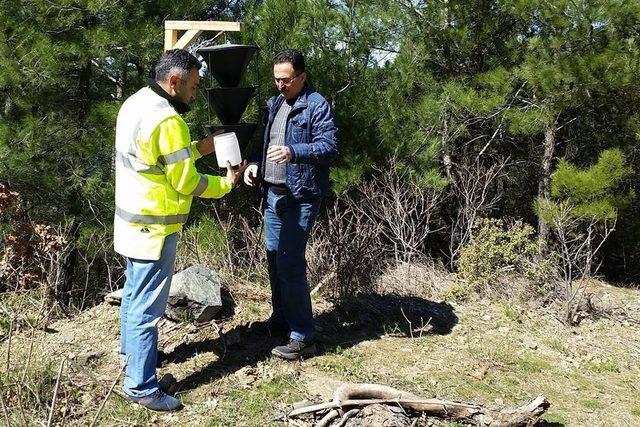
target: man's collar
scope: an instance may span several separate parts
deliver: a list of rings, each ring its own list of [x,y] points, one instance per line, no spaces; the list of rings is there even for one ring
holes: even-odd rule
[[[179,114],[183,114],[191,110],[189,105],[172,97],[153,79],[149,79],[147,83],[150,89],[152,89],[155,93],[164,98],[167,99],[172,106]]]

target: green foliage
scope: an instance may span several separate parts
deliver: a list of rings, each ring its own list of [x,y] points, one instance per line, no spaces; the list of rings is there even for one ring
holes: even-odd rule
[[[555,218],[559,218],[561,209],[569,209],[570,216],[577,219],[603,221],[616,221],[619,211],[627,206],[634,197],[634,192],[623,188],[624,181],[633,172],[625,163],[622,151],[618,149],[612,149],[602,152],[597,162],[593,165],[586,168],[580,168],[569,163],[563,158],[559,163],[556,171],[551,177],[552,200],[538,201],[536,205],[536,210],[547,222],[553,226]]]
[[[189,265],[197,263],[204,263],[214,268],[220,268],[225,262],[226,258],[229,254],[232,229],[225,229],[221,224],[219,220],[208,213],[204,213],[192,223],[186,226],[181,235],[181,245],[178,246],[177,259],[179,264],[184,265]]]
[[[447,2],[368,0],[355,2],[268,0],[191,0],[176,2],[65,0],[54,2],[0,0],[0,180],[23,194],[29,217],[40,222],[76,221],[93,231],[100,226],[108,236],[113,215],[113,154],[115,116],[123,100],[144,85],[152,65],[162,51],[163,19],[242,20],[244,31],[223,36],[231,42],[256,44],[261,48],[244,81],[260,83],[260,92],[244,118],[248,121],[263,119],[265,98],[276,93],[272,82],[271,57],[285,46],[301,49],[306,55],[309,82],[331,102],[339,130],[340,158],[332,166],[333,190],[343,193],[369,177],[392,154],[423,184],[443,188],[455,175],[455,167],[479,155],[513,159],[518,164],[500,184],[504,196],[495,213],[535,221],[534,205],[541,182],[539,167],[544,130],[556,131],[556,147],[550,158],[562,157],[552,181],[554,198],[575,206],[574,214],[610,218],[626,205],[628,211],[618,219],[619,240],[606,251],[621,258],[640,255],[638,208],[629,203],[634,192],[621,189],[622,182],[637,190],[637,138],[640,133],[640,48],[637,42],[640,5],[637,1],[559,1],[451,0]],[[201,124],[209,119],[203,96],[186,117],[195,138],[202,136]],[[438,215],[444,224],[455,215],[461,201],[448,196]],[[442,230],[433,249],[436,254],[448,245],[450,230]],[[247,211],[248,201],[227,208],[236,218]],[[606,153],[594,167],[580,169],[598,158],[600,152]],[[251,147],[256,150],[262,136],[257,132]],[[81,231],[71,239],[85,239],[86,231]],[[194,218],[203,204],[195,202]],[[223,252],[224,244],[209,242]],[[442,167],[449,160],[452,171]],[[621,166],[620,157],[630,159]]]
[[[633,172],[625,163],[622,151],[618,149],[610,149],[602,152],[596,164],[585,169],[569,164],[564,158],[559,162],[556,172],[552,173],[551,193],[554,198],[565,201],[574,206],[574,214],[579,217],[593,217],[601,219],[615,219],[617,211],[625,207],[631,201],[632,193],[621,191],[621,186],[624,180]]]
[[[474,235],[469,244],[464,247],[457,264],[458,274],[471,289],[481,286],[489,285],[496,281],[501,275],[512,274],[526,276],[540,283],[543,279],[547,264],[541,260],[540,247],[537,242],[534,229],[530,226],[519,221],[507,225],[502,219],[479,219],[474,226]]]

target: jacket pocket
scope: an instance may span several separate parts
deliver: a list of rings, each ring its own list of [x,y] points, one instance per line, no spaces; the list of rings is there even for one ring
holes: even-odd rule
[[[306,137],[307,133],[308,126],[308,122],[303,114],[299,114],[291,119],[289,129],[292,135],[291,143],[295,144],[306,143],[308,142]]]

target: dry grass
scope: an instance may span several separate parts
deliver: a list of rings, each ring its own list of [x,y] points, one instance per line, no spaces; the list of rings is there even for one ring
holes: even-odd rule
[[[451,279],[451,275],[447,272],[444,266],[437,264],[434,261],[426,260],[421,263],[399,263],[383,274],[378,280],[377,289],[384,294],[392,294],[415,296],[437,301],[442,299],[451,292],[454,283]]]
[[[319,298],[315,303],[325,353],[305,362],[287,363],[271,358],[268,353],[274,341],[251,330],[249,322],[267,317],[269,292],[265,286],[238,285],[233,292],[237,304],[235,317],[218,322],[221,332],[211,325],[202,327],[161,322],[161,343],[175,358],[159,372],[171,372],[178,380],[177,395],[187,404],[185,411],[175,414],[155,414],[125,402],[117,394],[110,397],[97,424],[101,426],[145,425],[218,426],[273,426],[272,418],[289,404],[300,399],[328,399],[336,386],[345,381],[368,381],[399,387],[426,397],[518,404],[538,394],[545,394],[553,404],[546,420],[568,426],[628,426],[640,424],[640,408],[636,402],[640,377],[640,326],[632,317],[640,313],[640,291],[632,289],[622,289],[595,282],[588,284],[595,301],[607,315],[585,320],[579,327],[568,327],[556,319],[553,312],[531,308],[515,300],[494,301],[481,299],[449,304],[432,302],[447,294],[451,282],[441,270],[423,266],[404,266],[399,267],[381,279],[388,291],[409,296],[368,296],[336,307]],[[68,361],[61,378],[52,425],[88,426],[118,369],[118,308],[102,304],[71,319],[52,323],[47,331],[23,329],[12,334],[10,366],[6,369],[7,339],[0,346],[1,390],[10,420],[0,410],[0,424],[19,426],[44,424],[48,416],[59,363],[63,358]],[[437,321],[437,310],[450,310],[449,327],[411,335],[398,312],[401,307],[410,319],[431,313]],[[34,358],[26,363],[31,342]],[[415,283],[411,289],[392,285]]]

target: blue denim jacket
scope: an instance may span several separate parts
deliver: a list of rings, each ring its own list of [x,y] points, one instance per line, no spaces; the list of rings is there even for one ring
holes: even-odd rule
[[[310,199],[322,197],[329,191],[329,164],[338,154],[336,135],[337,130],[330,107],[325,98],[305,85],[292,107],[288,117],[285,138],[285,145],[289,147],[292,155],[291,162],[286,164],[286,184],[295,199]],[[269,99],[267,103],[269,117],[265,130],[260,172],[264,179],[266,153],[269,143],[270,130],[276,114],[284,100],[284,96],[278,95]]]

